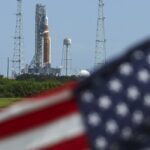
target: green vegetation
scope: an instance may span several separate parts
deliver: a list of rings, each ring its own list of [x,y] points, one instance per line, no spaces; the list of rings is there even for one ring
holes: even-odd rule
[[[3,108],[8,106],[21,99],[19,98],[0,98],[0,108]]]
[[[77,77],[61,77],[47,76],[29,75],[25,75],[27,74],[16,77],[18,78],[15,79],[17,80],[11,79],[0,78],[0,98],[6,97],[8,98],[19,97],[23,97],[30,96],[37,93],[44,91],[48,89],[56,87],[61,85],[68,81],[77,79],[75,78]]]
[[[63,84],[71,80],[75,80],[78,78],[74,76],[70,77],[60,77],[50,76],[32,75],[25,74],[20,76],[19,76],[15,79],[10,79],[2,78],[1,76],[0,81],[0,108],[3,107],[7,106],[19,99],[20,97],[24,97],[33,95],[40,92],[44,91],[51,88],[54,88]]]

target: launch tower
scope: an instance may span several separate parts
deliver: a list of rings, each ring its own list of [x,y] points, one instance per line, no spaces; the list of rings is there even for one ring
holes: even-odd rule
[[[104,65],[106,62],[106,49],[105,45],[106,41],[105,36],[105,32],[104,19],[105,21],[104,12],[104,4],[103,0],[99,0],[98,9],[98,15],[97,24],[96,39],[95,57],[95,67]]]
[[[46,15],[46,11],[45,6],[41,5],[42,4],[37,4],[36,7],[35,25],[35,65],[38,70],[41,66],[42,68],[43,62],[43,37],[44,27],[46,26],[44,26]]]

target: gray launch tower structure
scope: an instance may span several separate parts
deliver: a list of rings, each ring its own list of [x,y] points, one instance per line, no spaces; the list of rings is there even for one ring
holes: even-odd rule
[[[30,67],[30,71],[32,70],[33,73],[40,72],[41,69],[43,65],[43,40],[44,24],[46,16],[46,9],[44,5],[38,4],[36,6],[35,22],[35,54],[31,62]]]
[[[44,24],[46,16],[46,11],[45,6],[41,5],[42,4],[37,4],[36,7],[35,25],[35,66],[37,69],[41,67],[42,67],[43,60],[42,55],[43,57],[43,40]]]

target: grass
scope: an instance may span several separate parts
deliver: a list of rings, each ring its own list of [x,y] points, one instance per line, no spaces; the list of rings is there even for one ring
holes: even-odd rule
[[[3,108],[8,106],[19,100],[21,98],[0,98],[0,108]]]

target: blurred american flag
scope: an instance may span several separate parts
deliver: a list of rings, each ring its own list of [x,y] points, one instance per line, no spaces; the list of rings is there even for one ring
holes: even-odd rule
[[[21,150],[42,149],[59,150],[63,149],[65,150],[69,149],[80,150],[87,148],[87,144],[84,125],[83,126],[82,121],[76,101],[73,95],[72,90],[78,85],[75,83],[71,83],[64,86],[47,92],[35,97],[26,100],[3,110],[0,114],[0,150]]]

